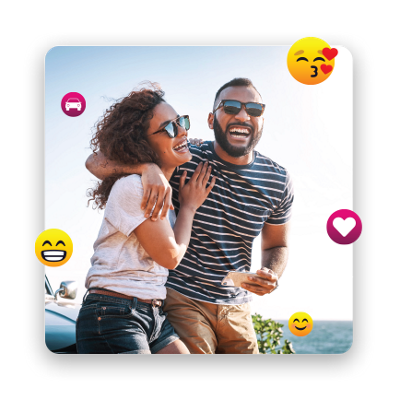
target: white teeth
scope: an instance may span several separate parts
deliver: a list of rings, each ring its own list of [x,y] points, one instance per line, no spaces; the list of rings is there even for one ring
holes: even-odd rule
[[[187,148],[187,143],[185,142],[173,148],[175,150],[180,150],[184,148]]]
[[[42,253],[42,257],[47,261],[51,262],[55,262],[63,260],[66,256],[66,252],[64,251],[43,251]]]
[[[65,251],[43,251],[43,255],[48,256],[63,256],[65,253]]]
[[[47,261],[54,262],[60,261],[64,259],[64,257],[57,257],[51,256],[49,257],[45,257],[43,258]]]
[[[239,133],[248,134],[250,133],[249,129],[241,128],[232,128],[230,131],[230,133]]]

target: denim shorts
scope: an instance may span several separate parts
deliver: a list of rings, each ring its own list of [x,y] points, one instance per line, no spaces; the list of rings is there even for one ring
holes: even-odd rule
[[[162,307],[154,307],[135,298],[131,300],[100,294],[89,294],[84,300],[78,316],[76,327],[77,351],[82,354],[117,354],[121,353],[132,354],[145,354],[156,353],[179,338],[166,318],[166,313],[163,312]]]

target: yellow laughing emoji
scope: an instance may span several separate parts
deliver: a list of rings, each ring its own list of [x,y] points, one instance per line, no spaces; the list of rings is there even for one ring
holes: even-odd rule
[[[35,253],[40,262],[50,267],[57,267],[65,264],[71,257],[73,250],[73,244],[71,238],[64,231],[57,229],[48,229],[41,233],[36,240],[35,245]]]

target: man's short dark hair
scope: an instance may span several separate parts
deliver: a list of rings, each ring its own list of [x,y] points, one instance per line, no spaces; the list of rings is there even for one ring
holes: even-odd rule
[[[235,78],[230,81],[226,83],[217,91],[214,102],[214,110],[216,106],[217,108],[216,100],[217,102],[218,97],[223,90],[229,87],[243,86],[248,87],[252,87],[260,96],[261,98],[261,95],[255,87],[250,79],[246,78]]]

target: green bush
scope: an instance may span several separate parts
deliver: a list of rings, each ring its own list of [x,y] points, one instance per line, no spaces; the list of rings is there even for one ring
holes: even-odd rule
[[[272,320],[273,319],[264,320],[260,314],[252,315],[252,320],[257,337],[259,352],[265,354],[295,354],[295,352],[290,341],[286,340],[284,344],[280,349],[276,347],[280,345],[280,341],[283,336],[283,331],[281,329],[284,325]]]

